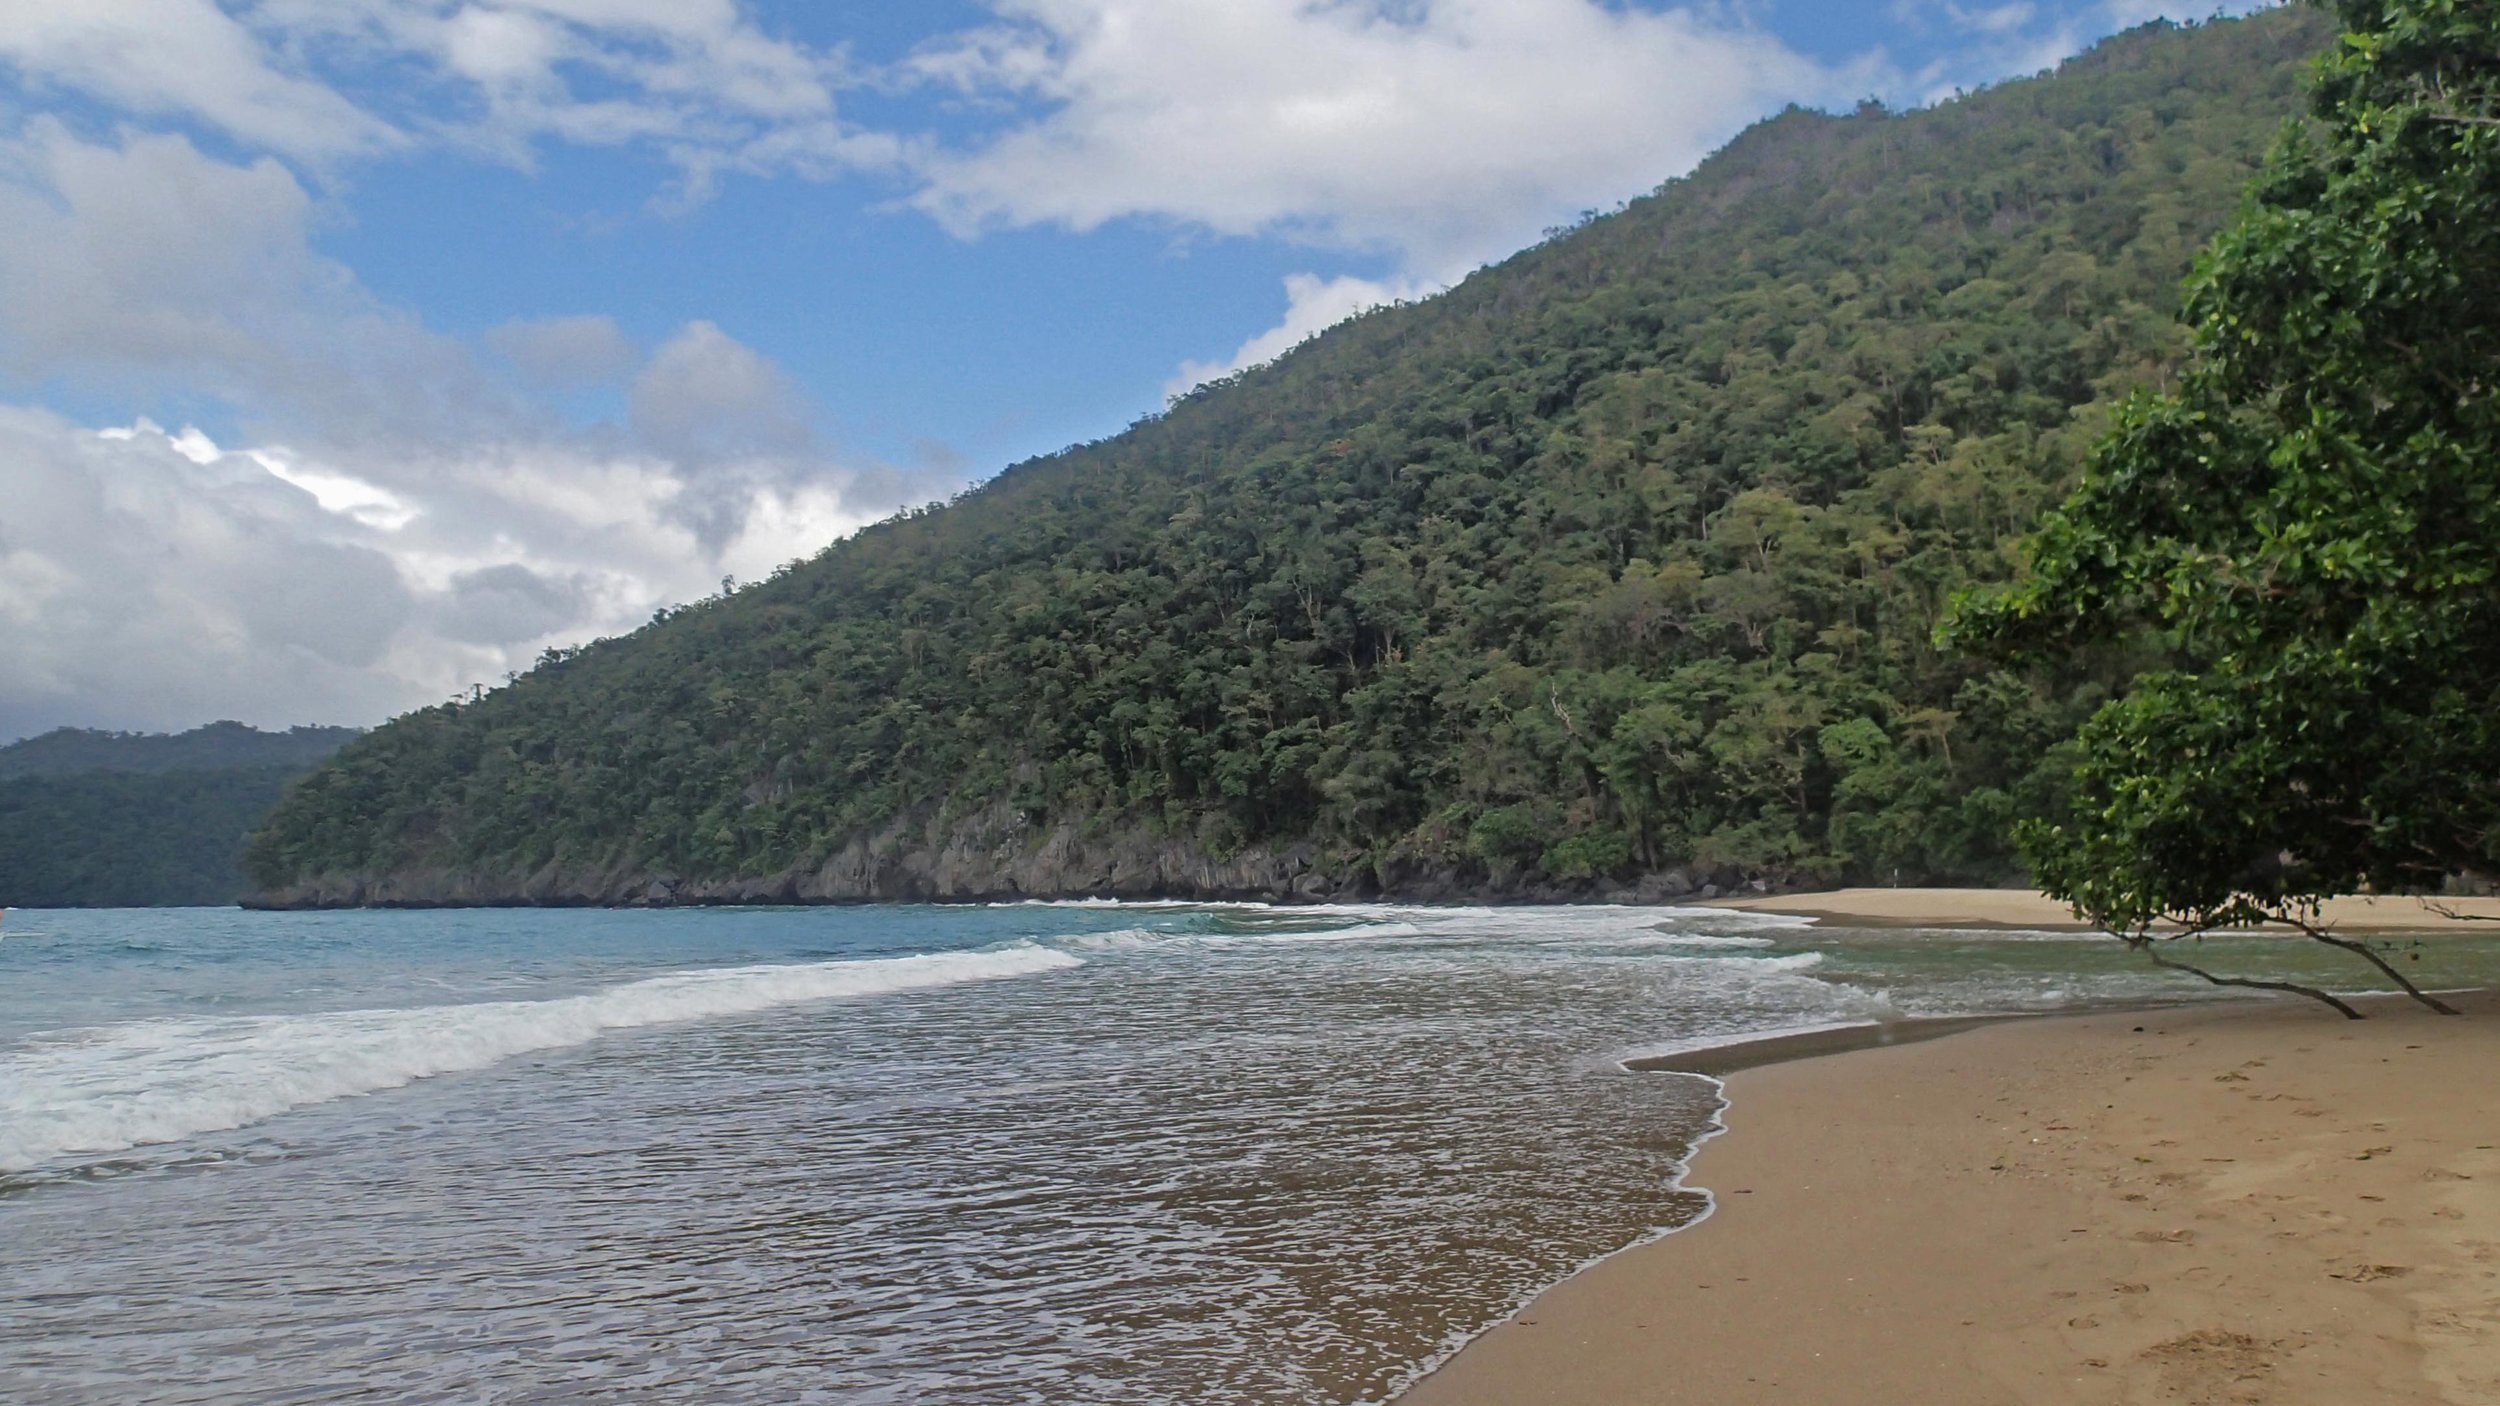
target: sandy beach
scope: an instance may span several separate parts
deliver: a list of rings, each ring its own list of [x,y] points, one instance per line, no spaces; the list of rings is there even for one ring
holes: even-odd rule
[[[2500,1003],[2486,994],[2455,1019],[2385,1000],[2355,1023],[2298,999],[2017,1021],[1905,1044],[1749,1068],[1727,1079],[1726,1133],[1704,1146],[1690,1180],[1717,1195],[1716,1213],[1695,1227],[1612,1258],[1541,1297],[1401,1398],[1400,1406],[1691,1403],[2496,1403],[2500,1394]]]
[[[2089,926],[2077,920],[2066,904],[2035,891],[1933,888],[1857,888],[1820,892],[1718,900],[1712,906],[1814,918],[1834,926],[1925,927],[2043,930],[2083,930]],[[2409,932],[2478,927],[2500,920],[2500,898],[2349,897],[2328,902],[2321,915],[2329,925],[2346,932]]]

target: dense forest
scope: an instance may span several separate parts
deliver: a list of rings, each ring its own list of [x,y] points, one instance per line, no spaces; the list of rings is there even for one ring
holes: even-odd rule
[[[2300,103],[2301,73],[2332,31],[2324,15],[2288,8],[2237,21],[2133,30],[2046,74],[1913,113],[1788,111],[1751,129],[1693,173],[1418,303],[1371,312],[1268,365],[1199,389],[1117,437],[1018,466],[949,503],[886,522],[746,590],[666,613],[635,635],[559,653],[483,700],[420,710],[358,740],[297,786],[251,847],[250,869],[269,902],[628,901],[1167,892],[1205,895],[1681,893],[1702,882],[2017,881],[2013,820],[2056,810],[2076,726],[2145,662],[2126,641],[2020,676],[1938,650],[1933,629],[1955,591],[2014,574],[2020,536],[2070,489],[2119,397],[2175,374],[2179,281]]]
[[[267,733],[236,722],[220,722],[179,734],[161,735],[62,729],[0,748],[0,907],[186,906],[234,903],[247,886],[240,862],[245,841],[276,805],[286,785],[358,734],[355,729],[307,727]]]
[[[298,726],[282,732],[264,731],[239,722],[220,721],[173,735],[62,728],[0,747],[0,781],[30,776],[94,772],[157,773],[269,768],[306,771],[323,761],[362,730],[342,727]]]

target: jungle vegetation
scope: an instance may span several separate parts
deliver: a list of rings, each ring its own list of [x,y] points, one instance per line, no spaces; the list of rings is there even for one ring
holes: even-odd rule
[[[2157,634],[2167,657],[2083,729],[2072,811],[2028,822],[2022,840],[2045,888],[2158,956],[2171,938],[2229,924],[2278,923],[2358,952],[2402,985],[2392,965],[2315,923],[2320,899],[2351,892],[2436,892],[2454,876],[2500,873],[2500,309],[2500,3],[2447,0],[2338,0],[2346,31],[2317,71],[2310,124],[2291,129],[2191,282],[2185,313],[2192,349],[2172,387],[2128,402],[2075,494],[2044,522],[2019,585],[1973,596],[1952,633],[2010,658],[2061,660],[2081,650]]]
[[[304,727],[267,733],[236,722],[221,722],[169,736],[63,728],[0,748],[0,907],[102,907],[218,905],[233,903],[247,887],[241,864],[244,841],[275,806],[287,782],[316,766],[356,733],[356,729]]]
[[[1787,112],[1753,127],[1685,179],[1565,230],[1436,298],[1367,313],[1270,364],[1199,388],[1118,436],[1019,465],[948,503],[898,516],[739,592],[663,613],[631,636],[555,652],[504,689],[410,714],[354,742],[292,790],[249,853],[260,885],[427,867],[513,873],[554,865],[718,875],[774,873],[916,817],[1008,804],[1037,822],[1145,828],[1210,848],[1298,842],[1389,892],[1419,867],[1474,874],[1487,889],[1615,881],[1672,867],[1815,881],[2019,882],[2016,821],[2061,814],[2079,728],[2168,647],[2161,634],[2119,630],[2022,669],[1940,649],[1934,631],[1957,592],[2014,578],[2024,537],[2070,490],[2128,394],[2180,388],[2180,281],[2301,105],[2302,73],[2334,32],[2326,15],[2288,8],[2241,20],[2132,30],[2045,74],[1919,111]]]

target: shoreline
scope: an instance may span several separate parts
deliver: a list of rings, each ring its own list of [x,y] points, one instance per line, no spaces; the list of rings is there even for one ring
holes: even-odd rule
[[[2392,997],[2370,1000],[2371,1021],[2346,1022],[2301,1000],[2259,999],[1987,1021],[1833,1053],[1857,1028],[1757,1040],[1651,1063],[1721,1083],[1720,1129],[1697,1146],[1683,1180],[1712,1194],[1709,1214],[1595,1263],[1480,1335],[1395,1400],[1398,1406],[1791,1402],[2403,1402],[2500,1401],[2500,1099],[2486,1077],[2500,1062],[2500,994],[2482,992],[2451,1020]]]
[[[1693,905],[1804,918],[1832,927],[2056,931],[2098,931],[2093,925],[2078,920],[2066,904],[2033,890],[1930,888],[1854,888],[1825,891],[1698,900]],[[2412,933],[2492,930],[2500,921],[2500,897],[2353,896],[2328,901],[2320,913],[2326,924],[2347,932]],[[2456,917],[2433,910],[2431,903],[2450,909]]]
[[[1964,1016],[1912,1017],[1851,1023],[1693,1043],[1690,1047],[1634,1054],[1619,1061],[1628,1072],[1693,1075],[1721,1082],[1742,1071],[1784,1063],[1922,1042],[2008,1022],[2055,1018],[2084,1012],[2018,1012]]]

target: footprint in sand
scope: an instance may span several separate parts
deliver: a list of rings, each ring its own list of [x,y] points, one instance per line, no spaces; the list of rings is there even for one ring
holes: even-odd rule
[[[2207,1328],[2160,1343],[2140,1354],[2141,1359],[2155,1366],[2172,1395],[2202,1402],[2225,1401],[2259,1403],[2265,1401],[2276,1354],[2269,1345],[2246,1334]]]

